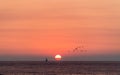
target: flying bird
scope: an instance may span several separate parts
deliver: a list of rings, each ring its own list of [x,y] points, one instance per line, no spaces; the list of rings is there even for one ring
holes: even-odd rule
[[[75,48],[71,51],[74,52],[86,52],[88,50],[85,50],[84,46],[79,46]]]

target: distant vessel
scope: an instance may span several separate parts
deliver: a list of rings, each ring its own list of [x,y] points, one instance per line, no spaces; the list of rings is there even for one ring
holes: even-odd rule
[[[47,57],[45,60],[46,64],[48,61]]]

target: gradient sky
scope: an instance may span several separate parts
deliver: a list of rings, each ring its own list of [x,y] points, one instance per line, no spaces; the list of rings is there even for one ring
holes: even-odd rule
[[[51,60],[53,59],[56,54],[60,54],[63,56],[63,60],[111,60],[115,60],[120,61],[120,8],[120,1],[118,0],[0,0],[0,60],[39,60],[43,59],[47,57]],[[82,50],[83,49],[87,51],[85,52],[73,52],[73,49],[79,46],[83,46]]]

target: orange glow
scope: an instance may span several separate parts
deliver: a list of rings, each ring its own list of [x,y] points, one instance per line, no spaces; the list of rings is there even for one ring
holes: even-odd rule
[[[63,56],[77,55],[76,54],[76,53],[71,51],[73,48],[77,46],[84,46],[84,49],[88,50],[87,51],[84,55],[111,54],[119,53],[120,55],[120,0],[0,0],[0,55],[26,55],[37,56],[42,55],[49,56],[53,56],[58,53],[59,53]],[[78,55],[79,55],[83,53],[78,53]]]

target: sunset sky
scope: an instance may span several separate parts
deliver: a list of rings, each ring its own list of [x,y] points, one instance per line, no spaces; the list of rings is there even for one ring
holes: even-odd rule
[[[62,55],[63,60],[73,60],[77,61],[84,60],[101,60],[120,61],[120,0],[0,0],[0,60],[42,60],[47,57],[51,60],[53,60],[55,55],[58,54]],[[81,50],[77,51],[74,52],[73,49],[80,46],[82,46]],[[84,51],[80,51],[83,50],[86,50]]]

